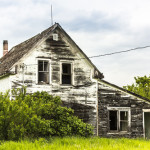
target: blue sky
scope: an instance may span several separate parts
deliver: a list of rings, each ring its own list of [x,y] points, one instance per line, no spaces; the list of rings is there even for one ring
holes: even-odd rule
[[[47,28],[51,25],[51,3],[53,6],[53,14],[54,22],[58,22],[79,46],[83,50],[87,56],[97,55],[134,48],[136,47],[150,45],[150,10],[149,8],[150,4],[149,0],[105,0],[94,0],[90,1],[86,0],[77,0],[75,1],[65,0],[0,0],[0,35],[1,47],[0,56],[2,56],[2,44],[3,40],[9,40],[9,49],[23,41],[39,33]],[[133,83],[135,76],[142,76],[150,74],[150,48],[145,49],[126,53],[109,56],[91,59],[93,62],[105,76],[105,80],[118,85],[121,86]]]

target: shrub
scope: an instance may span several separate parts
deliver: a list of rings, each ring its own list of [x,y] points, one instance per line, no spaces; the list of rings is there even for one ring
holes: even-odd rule
[[[62,107],[61,104],[61,100],[59,96],[54,97],[46,92],[36,92],[32,94],[26,95],[26,91],[24,89],[24,94],[21,89],[17,89],[19,90],[14,90],[12,91],[13,95],[16,95],[14,100],[10,100],[8,92],[4,94],[0,93],[0,140],[17,140],[23,138],[29,137],[31,138],[55,136],[66,136],[70,135],[89,136],[93,134],[93,127],[90,125],[85,123],[80,119],[78,117],[74,116],[74,111],[70,108]]]

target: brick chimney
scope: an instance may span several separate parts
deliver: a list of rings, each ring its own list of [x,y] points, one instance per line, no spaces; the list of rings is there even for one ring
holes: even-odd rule
[[[7,54],[8,52],[8,41],[7,40],[3,40],[3,56]]]

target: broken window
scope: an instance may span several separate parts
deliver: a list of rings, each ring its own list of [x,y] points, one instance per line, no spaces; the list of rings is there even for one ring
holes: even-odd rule
[[[71,72],[71,64],[66,63],[62,63],[62,84],[70,84],[72,83],[71,79],[72,81]]]
[[[117,111],[109,111],[109,115],[110,125],[110,130],[117,130]]]
[[[39,60],[41,61],[38,61],[38,83],[44,84],[48,84],[49,82],[49,65],[48,61],[43,60]]]
[[[128,131],[129,123],[130,125],[129,114],[129,110],[131,109],[127,108],[126,109],[122,108],[112,108],[110,109],[109,107],[109,127],[110,131]]]

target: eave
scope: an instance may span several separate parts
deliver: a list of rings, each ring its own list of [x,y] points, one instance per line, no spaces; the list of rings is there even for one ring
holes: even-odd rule
[[[15,72],[10,71],[6,71],[8,72],[4,72],[3,74],[0,74],[0,79],[1,79],[8,76],[13,75],[15,75]]]

